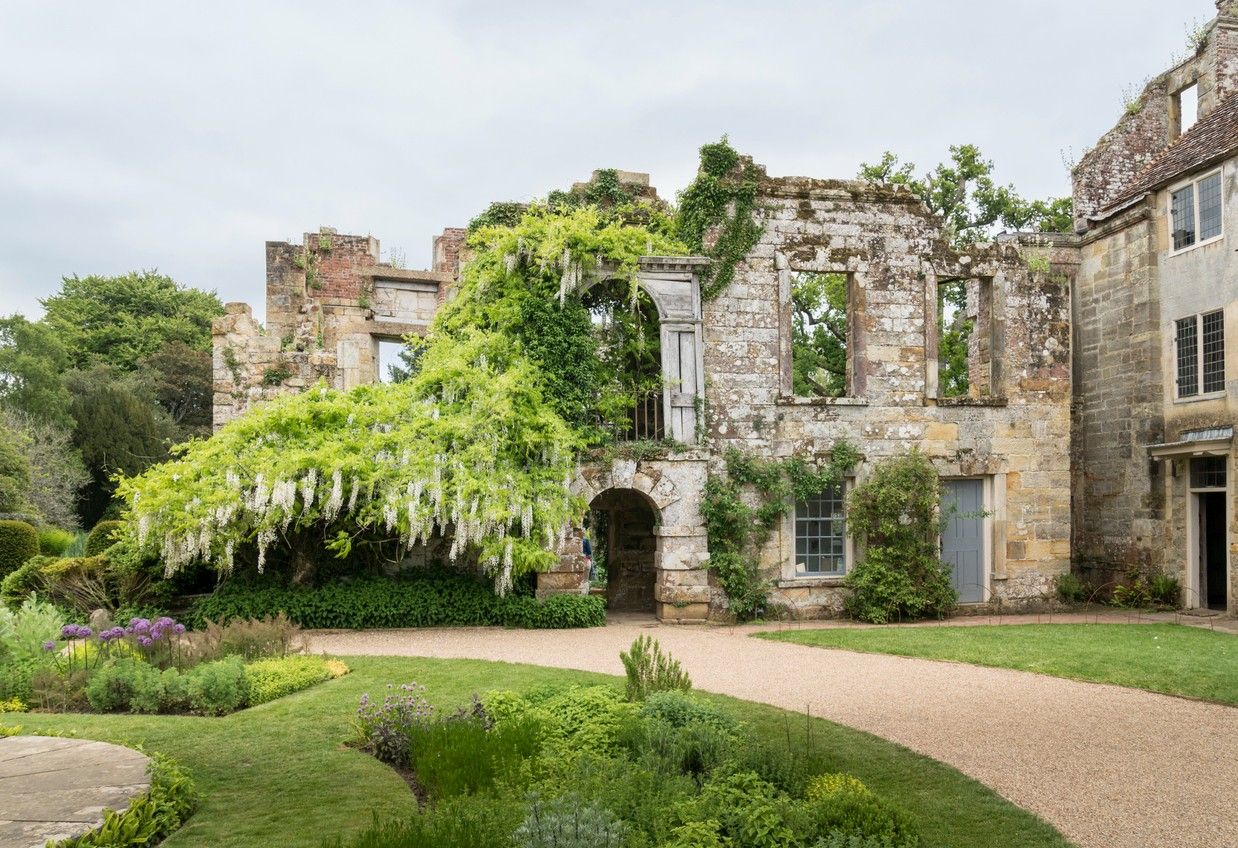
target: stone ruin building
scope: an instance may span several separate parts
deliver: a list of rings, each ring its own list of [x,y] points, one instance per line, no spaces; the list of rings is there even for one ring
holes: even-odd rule
[[[773,602],[796,616],[832,615],[841,609],[840,582],[857,556],[841,508],[847,490],[881,459],[917,447],[932,459],[958,512],[942,533],[941,546],[962,604],[1020,606],[1052,594],[1054,578],[1074,568],[1104,582],[1133,572],[1170,574],[1181,579],[1184,606],[1237,612],[1238,532],[1231,482],[1238,354],[1224,351],[1225,324],[1238,320],[1238,283],[1230,223],[1238,218],[1238,0],[1221,0],[1193,55],[1155,79],[1074,170],[1075,234],[1003,234],[995,242],[955,251],[937,219],[906,189],[861,182],[761,175],[757,207],[763,233],[720,296],[704,302],[698,278],[706,258],[649,256],[640,261],[639,282],[658,310],[663,379],[648,435],[682,446],[656,458],[584,465],[574,485],[604,519],[611,609],[650,611],[663,620],[704,621],[726,605],[707,569],[709,552],[699,504],[708,471],[732,445],[763,457],[821,457],[841,438],[859,447],[864,459],[844,485],[788,510],[761,555]],[[267,242],[267,321],[260,327],[246,304],[230,304],[214,327],[215,425],[220,426],[255,401],[306,387],[321,378],[342,389],[379,379],[379,345],[423,332],[459,274],[465,232],[449,228],[434,239],[433,269],[413,272],[380,261],[378,240],[321,229],[298,244]],[[839,391],[797,396],[793,376],[791,294],[799,276],[830,274],[846,289],[845,372]],[[956,287],[969,330],[964,380],[944,383],[940,331],[945,287]],[[573,538],[555,571],[538,576],[539,594],[588,590],[579,538]],[[651,195],[647,175],[619,172],[638,191]]]

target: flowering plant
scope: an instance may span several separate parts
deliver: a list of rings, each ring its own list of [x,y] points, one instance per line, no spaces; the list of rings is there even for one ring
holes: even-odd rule
[[[425,688],[413,682],[396,687],[392,684],[387,684],[387,694],[381,703],[372,701],[368,693],[361,695],[355,725],[363,743],[377,758],[385,762],[401,765],[408,765],[410,753],[410,736],[416,727],[428,723],[433,714],[433,709],[421,694]]]
[[[43,650],[54,654],[57,666],[62,672],[70,674],[78,670],[89,670],[114,657],[129,656],[138,657],[160,668],[182,665],[184,653],[180,637],[186,632],[186,626],[165,615],[153,621],[143,618],[133,618],[126,626],[113,626],[95,632],[91,627],[71,623],[63,625],[58,639],[49,639],[42,644]],[[63,649],[60,645],[61,641],[66,643]]]

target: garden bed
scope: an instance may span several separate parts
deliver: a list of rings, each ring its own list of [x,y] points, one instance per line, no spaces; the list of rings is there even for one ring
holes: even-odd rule
[[[23,724],[28,732],[54,731],[90,738],[131,742],[175,758],[196,783],[202,803],[192,819],[167,842],[169,848],[245,848],[256,845],[320,848],[325,835],[338,835],[347,839],[372,826],[375,814],[385,821],[408,817],[416,803],[403,779],[373,757],[341,744],[353,736],[355,709],[362,693],[383,693],[386,682],[415,680],[426,686],[425,696],[437,710],[451,712],[474,692],[506,690],[521,692],[616,684],[614,677],[507,663],[386,657],[349,657],[350,674],[280,700],[220,718],[146,715],[36,714],[0,716],[0,724]],[[727,710],[765,744],[806,757],[810,770],[851,773],[879,795],[915,818],[926,848],[1064,848],[1069,844],[1050,826],[958,771],[889,742],[825,721],[733,699],[702,695],[702,699]]]
[[[299,653],[299,629],[282,617],[259,620],[236,620],[224,625],[211,623],[194,633],[172,618],[133,618],[123,625],[97,619],[96,627],[72,623],[60,625],[61,611],[32,597],[14,612],[0,608],[0,711],[23,711],[28,708],[50,711],[123,712],[220,716],[277,699],[347,672],[347,667],[337,660]]]

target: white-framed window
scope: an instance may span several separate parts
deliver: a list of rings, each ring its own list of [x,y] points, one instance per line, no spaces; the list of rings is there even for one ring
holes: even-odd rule
[[[810,498],[796,502],[794,518],[794,558],[796,575],[802,577],[825,576],[841,576],[846,572],[847,548],[845,508],[845,486],[839,483]]]
[[[1221,238],[1223,231],[1222,172],[1216,171],[1172,190],[1170,194],[1170,230],[1173,251],[1177,252]]]
[[[1183,399],[1219,394],[1225,390],[1225,367],[1224,314],[1221,309],[1210,312],[1181,318],[1175,322],[1176,385],[1176,398]]]

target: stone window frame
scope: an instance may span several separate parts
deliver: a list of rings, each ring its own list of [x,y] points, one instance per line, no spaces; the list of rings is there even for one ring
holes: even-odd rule
[[[796,520],[797,504],[793,503],[784,513],[779,523],[778,546],[780,569],[776,586],[782,589],[841,585],[856,563],[859,552],[852,535],[844,530],[843,570],[839,572],[808,573],[799,571],[796,559]],[[846,476],[841,484],[844,508],[843,519],[845,528],[846,518],[846,500],[856,484],[855,476]]]
[[[1217,308],[1183,316],[1172,321],[1170,334],[1172,354],[1172,387],[1174,403],[1189,403],[1226,397],[1227,393],[1225,359],[1225,308]],[[1221,388],[1208,392],[1203,391],[1205,380],[1205,356],[1204,319],[1220,314],[1221,318]],[[1180,337],[1180,329],[1183,322],[1191,322],[1194,329],[1193,344],[1193,377],[1195,385],[1195,392],[1188,394],[1181,394],[1180,371],[1183,365],[1179,351]]]
[[[1005,331],[1005,279],[1001,272],[964,266],[956,269],[925,268],[923,274],[925,286],[925,348],[924,355],[925,381],[924,385],[925,397],[940,406],[1003,406],[1007,404],[1005,377],[1006,338]],[[978,392],[964,396],[946,396],[941,394],[939,376],[940,337],[937,325],[940,284],[962,280],[965,284],[977,281],[977,311],[972,333],[980,332],[985,325],[984,337],[988,346],[987,354],[988,371],[986,385]]]
[[[1218,167],[1201,174],[1187,178],[1171,185],[1166,192],[1166,223],[1170,256],[1178,256],[1199,247],[1222,241],[1225,237],[1225,220],[1224,185],[1225,179],[1224,168]],[[1200,239],[1201,227],[1200,204],[1201,184],[1215,177],[1218,181],[1220,198],[1218,232],[1207,239]],[[1193,234],[1192,242],[1181,247],[1174,247],[1174,211],[1175,197],[1188,189],[1192,191],[1191,207]]]
[[[794,268],[786,252],[775,251],[775,264],[778,276],[779,352],[779,379],[777,403],[786,406],[865,406],[869,403],[865,395],[866,384],[863,367],[864,343],[862,313],[860,293],[862,286],[859,273],[839,263],[798,262]],[[847,394],[835,397],[795,395],[793,385],[793,358],[792,339],[794,318],[791,299],[792,278],[799,273],[841,274],[847,277]]]

